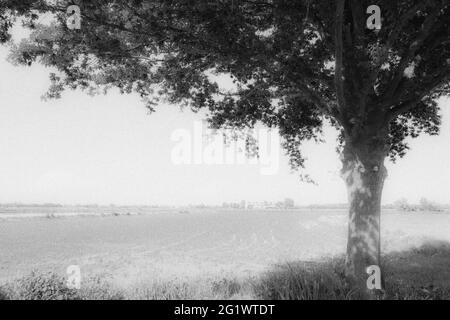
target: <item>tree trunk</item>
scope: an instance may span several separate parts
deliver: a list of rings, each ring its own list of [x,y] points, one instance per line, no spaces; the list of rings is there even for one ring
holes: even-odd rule
[[[342,176],[347,186],[349,207],[348,237],[346,261],[346,276],[361,294],[364,299],[374,297],[375,292],[367,288],[367,280],[369,276],[367,268],[374,265],[380,267],[380,215],[382,190],[387,173],[384,163],[386,155],[386,134],[380,139],[380,130],[375,135],[367,134],[359,134],[357,140],[347,139],[341,159],[343,163]]]

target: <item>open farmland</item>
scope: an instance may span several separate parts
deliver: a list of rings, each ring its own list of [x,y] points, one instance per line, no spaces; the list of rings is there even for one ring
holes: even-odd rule
[[[251,211],[202,209],[181,213],[177,210],[126,216],[84,216],[52,218],[32,218],[0,219],[0,282],[6,282],[35,270],[51,270],[63,275],[68,265],[80,265],[84,276],[107,275],[118,285],[126,287],[140,281],[213,276],[245,277],[257,274],[278,263],[300,260],[310,261],[321,257],[338,255],[345,252],[346,216],[344,210],[327,210]],[[450,214],[415,213],[411,214],[388,211],[383,214],[382,226],[383,252],[402,251],[431,240],[450,242]],[[433,234],[435,238],[429,239],[428,234]]]

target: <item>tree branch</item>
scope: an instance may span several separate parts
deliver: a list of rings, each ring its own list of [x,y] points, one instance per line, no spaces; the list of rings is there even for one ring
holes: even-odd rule
[[[363,25],[364,21],[364,17],[363,13],[364,11],[360,1],[358,0],[351,0],[351,9],[353,21],[353,25],[354,33],[356,37],[357,40],[361,40],[361,36],[363,35],[364,26]]]
[[[344,93],[343,60],[343,21],[344,17],[343,16],[344,12],[345,0],[337,0],[336,16],[335,49],[335,83],[336,93],[339,107],[342,111],[345,107]]]
[[[422,30],[414,41],[410,45],[402,57],[397,68],[396,73],[390,87],[390,89],[387,93],[387,97],[393,96],[398,88],[400,82],[404,75],[404,72],[407,67],[409,62],[414,56],[416,52],[420,47],[429,35],[431,30],[435,24],[437,20],[436,18],[440,10],[439,5],[425,20],[422,26]]]
[[[414,97],[409,97],[403,102],[399,105],[392,108],[388,111],[387,116],[388,121],[390,121],[401,114],[407,112],[416,106],[424,97],[428,96],[438,87],[443,84],[450,79],[450,76],[447,69],[447,73],[445,70],[440,76],[437,77],[427,85],[422,87],[422,92],[418,95]]]

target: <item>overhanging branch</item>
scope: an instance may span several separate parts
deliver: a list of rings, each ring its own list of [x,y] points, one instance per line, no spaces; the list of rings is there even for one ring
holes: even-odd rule
[[[344,14],[345,0],[338,0],[336,10],[336,16],[335,49],[335,82],[336,94],[339,108],[342,110],[345,108],[344,91],[343,61],[343,24]]]
[[[387,116],[388,121],[392,120],[396,117],[412,109],[424,98],[429,95],[437,88],[444,84],[450,80],[450,75],[444,71],[441,75],[437,77],[427,85],[422,87],[421,93],[415,96],[406,99],[400,104],[392,108],[388,111]]]
[[[405,52],[402,57],[397,68],[395,75],[391,84],[390,85],[390,89],[387,94],[387,97],[393,96],[397,90],[400,83],[404,75],[404,72],[408,66],[409,63],[414,56],[417,51],[429,35],[431,30],[435,25],[437,20],[437,16],[440,10],[438,5],[433,12],[426,18],[422,26],[422,29],[418,36],[412,42],[409,47]]]

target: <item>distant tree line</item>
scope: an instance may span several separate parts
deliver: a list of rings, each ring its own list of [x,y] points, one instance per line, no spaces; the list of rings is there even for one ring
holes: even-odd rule
[[[243,200],[239,202],[224,202],[222,205],[223,208],[236,209],[291,209],[295,208],[295,203],[293,199],[289,198],[285,198],[284,201],[271,202],[267,201],[253,202]]]
[[[392,206],[396,209],[406,212],[426,211],[431,212],[440,212],[444,211],[444,205],[439,204],[422,197],[419,202],[419,204],[410,204],[407,200],[403,198],[398,200],[394,202]]]

